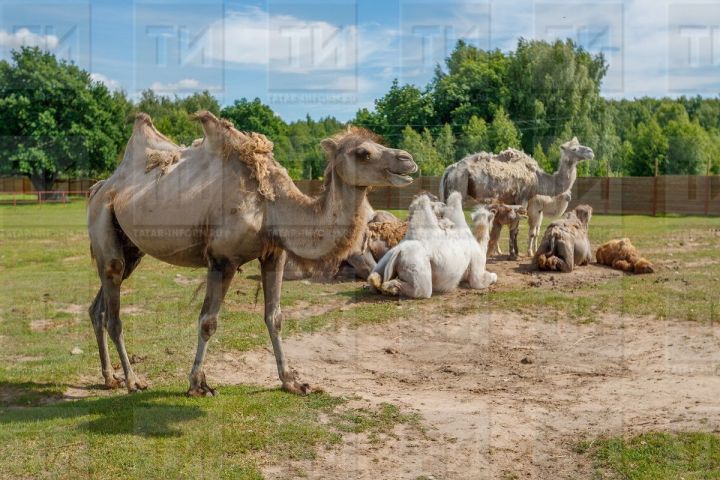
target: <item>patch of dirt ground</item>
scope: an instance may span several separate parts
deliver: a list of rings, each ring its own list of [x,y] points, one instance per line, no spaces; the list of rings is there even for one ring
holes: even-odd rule
[[[591,324],[579,324],[563,319],[525,319],[516,313],[479,313],[465,316],[446,316],[438,313],[390,323],[302,335],[285,340],[286,354],[303,379],[331,394],[353,398],[352,404],[393,403],[406,412],[420,412],[425,432],[403,424],[382,442],[370,441],[365,434],[345,435],[341,446],[319,451],[316,459],[264,466],[267,478],[293,478],[299,475],[321,479],[414,479],[421,477],[451,479],[500,478],[591,478],[591,460],[573,451],[579,442],[607,435],[629,435],[651,430],[674,431],[691,430],[720,431],[720,376],[720,328],[715,325],[604,315]],[[267,348],[240,355],[226,353],[209,357],[208,376],[217,383],[259,383],[272,387],[278,384],[273,356]]]

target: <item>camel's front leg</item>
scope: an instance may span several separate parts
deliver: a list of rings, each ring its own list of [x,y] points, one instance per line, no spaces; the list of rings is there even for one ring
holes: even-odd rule
[[[276,360],[279,377],[281,381],[283,390],[290,392],[304,395],[312,392],[309,384],[300,382],[296,379],[295,374],[289,367],[284,355],[281,336],[282,322],[282,316],[280,308],[280,299],[284,266],[287,253],[283,252],[260,260],[262,281],[265,305],[265,322],[268,329]]]
[[[520,220],[518,219],[513,222],[510,226],[509,239],[509,260],[516,260],[519,254],[518,239],[519,228]]]
[[[216,394],[216,390],[210,387],[207,383],[203,366],[209,340],[216,331],[218,317],[224,298],[236,271],[238,266],[225,259],[210,258],[209,264],[205,297],[198,322],[198,342],[195,360],[189,378],[189,388],[187,392],[188,396],[212,396]]]

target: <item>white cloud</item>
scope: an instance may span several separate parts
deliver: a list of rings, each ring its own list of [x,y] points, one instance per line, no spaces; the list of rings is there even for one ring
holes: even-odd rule
[[[209,90],[211,91],[220,89],[216,86],[205,85],[196,79],[186,78],[173,83],[154,82],[150,88],[157,93],[163,95],[189,93],[204,90]]]
[[[304,20],[290,15],[272,15],[258,7],[250,7],[240,11],[232,12],[225,18],[212,26],[213,43],[212,56],[217,60],[248,66],[267,66],[270,70],[294,73],[305,73],[317,71],[338,71],[354,69],[359,64],[366,63],[372,55],[384,51],[397,34],[395,30],[371,25],[360,27],[356,25],[335,25],[329,22]]]
[[[4,30],[0,30],[0,47],[13,48],[18,48],[22,46],[36,46],[51,50],[55,48],[59,45],[59,40],[57,36],[53,35],[39,35],[32,32],[26,28],[22,28],[13,33],[9,33]]]
[[[95,82],[103,83],[110,91],[114,91],[119,90],[122,88],[121,84],[117,80],[111,79],[104,75],[100,73],[91,73],[90,78]]]

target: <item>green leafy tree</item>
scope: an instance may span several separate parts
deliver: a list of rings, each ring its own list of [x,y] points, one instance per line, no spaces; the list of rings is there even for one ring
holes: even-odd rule
[[[697,122],[677,121],[672,119],[665,130],[668,141],[667,159],[662,173],[671,174],[700,175],[705,174],[712,162],[710,138]]]
[[[600,96],[600,83],[607,70],[607,66],[602,55],[593,56],[569,40],[550,43],[542,41],[528,41],[521,38],[515,52],[511,54],[511,60],[508,69],[508,89],[512,93],[508,106],[508,111],[512,118],[521,121],[520,125],[528,130],[523,136],[523,146],[528,152],[540,141],[546,149],[570,125],[572,134],[586,140],[595,124],[590,119],[593,111],[602,100]]]
[[[493,151],[498,152],[508,148],[521,148],[520,139],[520,134],[518,130],[503,108],[496,110],[495,117],[490,126],[489,132],[490,144]]]
[[[486,52],[461,40],[446,61],[448,72],[437,71],[432,87],[434,100],[434,108],[437,122],[449,122],[460,126],[468,123],[471,117],[490,118],[497,109],[506,106],[510,96],[507,80],[508,69],[510,61],[508,57],[498,50]]]
[[[446,166],[455,162],[455,145],[456,141],[452,129],[449,124],[445,124],[439,133],[434,143],[435,148],[440,160]]]
[[[426,126],[434,124],[434,114],[432,97],[430,93],[420,91],[417,87],[410,85],[399,86],[398,81],[394,80],[388,93],[375,102],[375,114],[371,115],[366,111],[362,111],[355,120],[356,124],[368,128],[381,135],[388,141],[391,146],[397,146],[403,137],[403,128],[408,125],[415,128],[419,131]]]
[[[548,172],[552,172],[553,168],[540,143],[537,143],[533,152],[533,157],[544,171]]]
[[[628,171],[630,175],[639,176],[653,176],[655,173],[655,165],[657,160],[659,165],[665,165],[665,160],[667,156],[669,145],[668,140],[658,122],[653,117],[647,124],[643,122],[637,126],[636,134],[634,141],[630,142],[632,146],[631,154]]]
[[[459,141],[459,150],[461,157],[478,152],[490,150],[489,141],[489,130],[487,124],[484,119],[478,117],[474,115],[470,117],[467,124],[462,127],[462,135]]]
[[[287,124],[277,115],[273,111],[270,107],[262,103],[260,99],[256,98],[252,101],[243,98],[235,101],[231,106],[223,108],[220,115],[231,120],[237,129],[244,131],[251,131],[261,133],[267,136],[271,139],[288,133]]]
[[[422,135],[409,126],[402,131],[403,137],[400,143],[400,147],[412,154],[420,169],[420,174],[427,176],[440,175],[444,170],[444,163],[435,148],[431,132],[427,129],[423,130]]]
[[[10,61],[0,61],[0,136],[3,140],[0,150],[0,173],[17,174],[28,176],[37,190],[49,190],[59,176],[82,175],[96,176],[113,169],[120,151],[127,139],[125,126],[126,104],[122,95],[111,95],[105,85],[91,80],[89,73],[70,63],[58,60],[50,53],[37,48],[23,47],[12,52]]]

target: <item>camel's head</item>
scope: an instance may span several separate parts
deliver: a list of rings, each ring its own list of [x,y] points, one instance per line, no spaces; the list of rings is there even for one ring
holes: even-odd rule
[[[389,148],[380,144],[377,136],[366,130],[354,127],[350,127],[347,131],[322,141],[321,145],[328,156],[328,165],[325,176],[332,168],[344,182],[356,186],[393,186],[402,187],[412,183],[412,179],[409,175],[416,172],[418,167],[409,153],[402,150]]]
[[[572,197],[571,191],[569,190],[565,192],[564,192],[559,195],[558,196],[559,199],[569,203],[571,201]]]
[[[428,204],[435,215],[439,218],[443,217],[443,212],[445,204],[440,201],[438,197],[428,191],[424,191],[414,196],[411,204],[422,205]],[[425,197],[422,199],[419,197]]]
[[[576,207],[574,211],[575,215],[580,221],[583,225],[587,226],[591,219],[593,210],[591,206],[584,204],[585,205],[580,205]]]
[[[590,147],[584,146],[579,143],[577,137],[575,137],[567,143],[561,145],[560,147],[562,154],[562,158],[573,163],[585,160],[590,160],[594,159],[594,152]]]
[[[489,207],[489,209],[493,214],[498,223],[503,225],[512,223],[521,218],[527,218],[527,212],[526,208],[522,206],[508,205],[501,203],[492,203]]]
[[[481,204],[472,214],[471,217],[473,225],[473,230],[477,238],[481,232],[489,231],[495,217],[495,213],[492,208]]]

